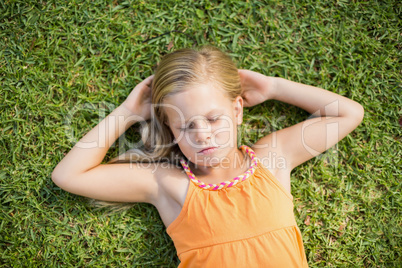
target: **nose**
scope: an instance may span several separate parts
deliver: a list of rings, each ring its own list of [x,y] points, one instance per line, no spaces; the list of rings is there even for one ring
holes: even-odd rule
[[[194,131],[195,139],[197,143],[201,143],[208,140],[209,139],[211,139],[211,131],[212,133],[211,124],[206,120],[199,120],[196,125],[197,125],[196,129],[194,129]]]

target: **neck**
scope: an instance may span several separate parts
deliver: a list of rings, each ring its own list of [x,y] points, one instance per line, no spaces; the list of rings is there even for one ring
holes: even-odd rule
[[[216,178],[224,178],[231,179],[230,177],[233,173],[238,174],[242,174],[243,170],[247,170],[249,167],[247,164],[248,161],[246,161],[248,157],[246,153],[243,153],[243,151],[237,148],[232,149],[228,155],[218,163],[216,163],[207,166],[195,165],[192,163],[190,163],[190,168],[195,176],[201,177],[202,176]]]

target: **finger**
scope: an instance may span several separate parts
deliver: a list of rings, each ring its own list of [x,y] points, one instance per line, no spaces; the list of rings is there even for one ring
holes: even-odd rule
[[[241,81],[242,87],[245,83],[246,77],[246,70],[242,69],[238,69],[238,73],[240,78],[240,83]]]
[[[147,86],[151,85],[154,77],[154,73],[153,75],[149,76],[145,79],[144,80],[143,82],[147,85],[149,85]]]
[[[152,84],[152,80],[153,82],[154,75],[150,75],[152,76],[149,76],[139,83],[138,86],[143,87],[143,86],[148,87],[150,87]]]
[[[250,102],[245,102],[247,103],[243,106],[246,107],[251,107],[254,106],[249,103]]]

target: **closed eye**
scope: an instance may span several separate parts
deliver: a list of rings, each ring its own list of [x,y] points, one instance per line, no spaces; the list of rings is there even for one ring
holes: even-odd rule
[[[181,131],[185,131],[184,130],[193,128],[194,124],[193,121],[188,127],[180,128]],[[216,117],[208,119],[209,122],[216,122],[219,118],[219,116]]]
[[[216,116],[216,117],[208,119],[209,122],[216,122],[219,118],[219,116]]]
[[[187,127],[183,127],[179,129],[182,131],[183,131],[187,129],[191,129],[193,125],[193,123],[192,123]]]

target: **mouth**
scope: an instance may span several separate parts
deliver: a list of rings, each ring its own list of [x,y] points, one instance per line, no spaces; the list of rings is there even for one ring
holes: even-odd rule
[[[214,152],[219,147],[210,147],[206,148],[198,152],[198,153],[203,154],[209,154]]]

